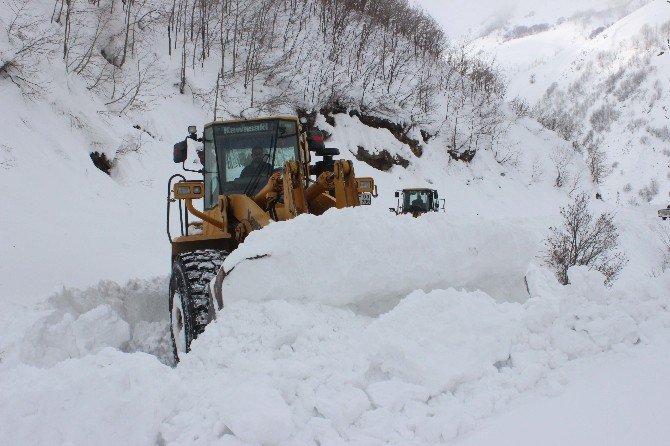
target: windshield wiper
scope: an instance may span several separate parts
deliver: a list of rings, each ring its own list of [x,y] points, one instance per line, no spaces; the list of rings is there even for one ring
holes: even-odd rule
[[[250,196],[250,195],[257,187],[262,173],[264,168],[267,168],[268,163],[266,162],[269,158],[269,154],[263,156],[262,161],[254,172],[252,176],[243,193]]]

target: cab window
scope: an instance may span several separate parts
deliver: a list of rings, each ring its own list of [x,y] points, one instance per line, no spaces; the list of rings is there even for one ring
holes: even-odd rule
[[[297,159],[298,151],[298,142],[297,127],[295,121],[281,120],[266,120],[218,124],[214,126],[214,138],[218,155],[219,177],[224,193],[231,194],[246,194],[252,196],[266,184],[269,177],[274,172],[282,168],[286,161]]]
[[[431,191],[422,191],[409,191],[405,194],[404,201],[404,209],[409,212],[428,211],[432,204],[432,195]]]

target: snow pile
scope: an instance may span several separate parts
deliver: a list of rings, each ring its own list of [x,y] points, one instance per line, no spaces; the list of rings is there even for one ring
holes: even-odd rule
[[[369,208],[334,210],[321,217],[306,215],[289,222],[274,223],[264,230],[252,233],[244,244],[228,257],[226,268],[230,272],[224,283],[225,303],[241,300],[262,300],[285,299],[310,301],[339,306],[350,306],[361,312],[379,314],[392,308],[403,297],[419,288],[426,290],[449,287],[484,290],[499,300],[522,301],[527,298],[524,274],[536,250],[537,241],[533,235],[512,225],[482,221],[454,224],[443,214],[431,214],[415,219]],[[26,323],[26,336],[4,342],[3,348],[10,352],[5,359],[45,367],[66,359],[82,357],[110,347],[127,352],[141,351],[153,354],[169,365],[172,359],[167,328],[167,276],[147,281],[133,280],[122,286],[107,280],[83,290],[64,289],[37,307],[34,320]],[[445,240],[444,245],[436,247],[436,240]],[[248,280],[262,276],[265,280]]]
[[[412,292],[385,314],[370,315],[339,306],[294,300],[232,301],[193,346],[193,350],[175,370],[143,353],[127,354],[108,348],[79,359],[68,359],[48,368],[3,363],[0,367],[0,418],[6,441],[17,444],[36,443],[48,438],[58,442],[110,444],[129,443],[254,445],[267,444],[432,444],[447,441],[473,429],[482,419],[498,412],[521,394],[538,388],[555,394],[565,384],[560,371],[573,359],[590,357],[612,349],[630,349],[669,334],[668,298],[655,298],[668,283],[655,279],[623,291],[603,288],[601,275],[578,268],[571,270],[572,285],[561,287],[548,271],[531,267],[527,278],[532,296],[526,303],[497,302],[485,293],[451,289]]]
[[[2,416],[0,424],[3,434],[3,442],[18,444],[35,444],[108,445],[131,444],[140,445],[153,444],[164,416],[168,415],[177,402],[174,394],[165,390],[177,385],[176,377],[152,356],[139,353],[130,355],[108,348],[92,356],[64,361],[49,369],[41,369],[25,365],[1,371],[0,392],[3,396],[0,409]]]
[[[64,289],[40,305],[36,310],[40,315],[27,329],[24,337],[3,348],[9,350],[4,360],[11,363],[23,362],[43,367],[52,366],[66,359],[78,358],[97,353],[108,346],[125,352],[142,351],[155,355],[166,362],[172,361],[167,324],[167,278],[157,278],[149,281],[132,280],[124,286],[105,280],[96,286],[84,290]]]
[[[332,210],[322,217],[306,215],[292,221],[275,223],[261,231],[253,232],[243,244],[226,259],[224,269],[229,273],[224,282],[224,305],[231,299],[263,300],[288,298],[337,305],[354,305],[360,309],[374,310],[380,304],[383,311],[396,300],[419,288],[427,290],[448,287],[480,289],[501,300],[526,300],[524,274],[537,249],[538,239],[531,233],[511,224],[487,220],[453,222],[445,213],[430,213],[417,219],[366,208],[352,208],[341,210]],[[249,280],[250,277],[262,277],[266,280]]]
[[[571,271],[573,285],[563,288],[554,282],[549,272],[532,268],[528,281],[533,297],[526,304],[498,303],[484,293],[449,290],[411,293],[388,313],[372,317],[345,309],[317,303],[304,304],[292,301],[234,302],[222,313],[218,321],[194,344],[194,350],[177,371],[206,378],[209,383],[227,383],[219,389],[216,385],[206,393],[196,392],[199,407],[187,420],[199,419],[214,408],[219,418],[235,436],[248,440],[255,430],[237,431],[225,422],[233,413],[226,401],[228,386],[244,388],[243,394],[263,405],[257,389],[264,389],[269,400],[279,391],[285,403],[268,417],[270,422],[290,411],[295,429],[284,444],[316,444],[343,439],[354,444],[430,444],[455,438],[503,407],[515,396],[541,385],[556,392],[562,385],[560,377],[553,374],[571,360],[647,341],[670,328],[667,299],[657,300],[659,283],[624,293],[604,289],[601,276],[579,268]],[[179,444],[204,431],[176,418],[166,421],[172,428],[162,432],[167,443]],[[262,426],[265,413],[252,411],[257,426]],[[202,444],[215,441],[217,437],[201,438]],[[283,434],[273,440],[285,439]]]

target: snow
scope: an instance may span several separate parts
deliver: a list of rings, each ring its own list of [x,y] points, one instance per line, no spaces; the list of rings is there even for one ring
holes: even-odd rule
[[[113,348],[105,348],[96,355],[61,362],[52,368],[44,369],[23,365],[3,371],[0,383],[0,392],[3,396],[0,411],[2,418],[3,442],[19,444],[128,444],[148,444],[156,441],[156,431],[169,407],[176,403],[175,394],[163,391],[163,386],[168,389],[178,384],[175,377],[165,373],[165,367],[152,356],[145,354],[126,355]],[[161,382],[161,386],[156,386],[157,377]]]
[[[480,1],[475,4],[467,4],[454,0],[415,0],[415,3],[433,15],[444,28],[451,38],[457,40],[470,40],[497,31],[523,25],[528,26],[545,23],[552,24],[568,19],[589,21],[620,16],[624,15],[651,0],[566,0],[559,2],[548,0],[486,0]]]
[[[3,313],[2,322],[17,326],[0,339],[0,351],[3,351],[2,360],[5,365],[25,363],[42,367],[49,367],[67,359],[83,357],[110,347],[130,352],[141,350],[157,356],[167,361],[171,354],[168,337],[168,330],[165,322],[167,315],[165,300],[167,285],[165,277],[149,280],[133,280],[122,286],[110,281],[103,281],[84,290],[63,289],[27,312],[26,307],[10,306],[15,311]]]
[[[666,207],[670,182],[667,176],[667,116],[668,100],[664,88],[669,63],[667,41],[668,28],[668,3],[660,0],[611,2],[587,1],[577,7],[571,2],[561,2],[561,7],[584,12],[569,15],[565,21],[557,20],[559,15],[545,4],[530,4],[515,2],[516,15],[509,16],[507,26],[470,37],[469,48],[495,58],[509,80],[508,98],[524,98],[529,105],[551,110],[558,107],[575,117],[582,130],[571,139],[583,144],[589,134],[607,156],[606,164],[611,173],[598,188],[606,199],[628,206],[637,206],[649,202],[658,207]],[[542,32],[508,38],[505,33],[514,26],[538,24],[540,17],[546,17],[550,27]],[[594,116],[605,110],[609,111],[608,122],[594,123]],[[550,100],[542,99],[549,91],[555,91]]]
[[[557,395],[569,381],[561,374],[577,361],[595,359],[614,353],[633,354],[640,348],[652,348],[670,332],[666,276],[606,289],[601,275],[580,267],[570,270],[571,286],[559,286],[552,273],[537,266],[530,256],[515,260],[495,255],[524,252],[514,247],[515,238],[526,239],[501,225],[488,233],[511,244],[511,248],[489,246],[490,259],[483,259],[469,248],[481,238],[449,237],[446,251],[464,260],[460,271],[448,256],[434,259],[444,269],[426,273],[453,280],[480,276],[497,269],[525,277],[530,297],[518,296],[517,302],[498,301],[482,290],[470,291],[447,286],[408,292],[401,287],[413,288],[421,246],[407,247],[417,240],[429,240],[464,228],[451,226],[441,214],[415,219],[378,213],[369,208],[329,212],[320,218],[304,216],[291,223],[277,223],[254,234],[230,258],[232,291],[216,321],[192,345],[192,350],[176,368],[161,364],[158,358],[131,348],[129,340],[138,330],[138,320],[161,316],[146,310],[162,300],[160,287],[135,282],[124,287],[102,286],[81,292],[66,291],[52,298],[43,310],[51,313],[38,320],[16,344],[2,347],[6,352],[0,367],[3,398],[0,402],[0,418],[5,426],[15,426],[5,440],[18,444],[40,442],[49,437],[80,445],[90,440],[100,444],[163,442],[167,444],[431,444],[454,441],[522,397],[529,398],[548,389]],[[256,263],[253,274],[273,276],[283,287],[245,296],[234,284],[245,263]],[[377,312],[364,304],[372,287],[356,281],[356,276],[388,282],[397,289],[376,296]],[[365,251],[390,232],[401,244],[398,250]],[[318,239],[320,251],[297,251],[284,248],[299,234],[308,246]],[[350,231],[347,239],[337,230],[354,216],[362,228],[380,228],[379,232]],[[393,261],[365,267],[352,262],[381,255]],[[294,273],[292,286],[280,280],[291,271],[309,271],[309,281]],[[270,249],[268,258],[243,261],[262,247]],[[400,270],[412,272],[395,283],[393,278]],[[328,252],[334,253],[329,262],[318,261]],[[472,225],[473,234],[485,227]],[[348,265],[354,273],[340,271]]]
[[[540,443],[549,446],[571,444],[605,444],[615,446],[638,444],[656,446],[665,445],[670,434],[667,420],[670,413],[667,402],[670,397],[670,387],[664,378],[670,371],[670,358],[666,344],[656,346],[641,346],[634,351],[616,352],[596,358],[578,361],[561,371],[561,379],[571,383],[561,393],[529,396],[512,406],[505,414],[493,417],[478,431],[466,436],[455,444],[462,446],[493,444],[504,446]]]
[[[230,294],[234,299],[263,300],[290,297],[340,306],[351,305],[370,311],[381,304],[388,304],[419,288],[426,290],[452,286],[483,290],[501,300],[525,300],[524,272],[536,253],[538,240],[535,234],[524,231],[513,225],[485,219],[455,223],[444,213],[432,213],[420,219],[392,214],[386,209],[361,208],[328,211],[326,219],[307,215],[293,221],[274,223],[262,231],[250,234],[249,239],[225,260],[224,269],[230,272],[224,282],[224,306]],[[255,275],[262,277],[273,277],[273,281],[255,281],[250,284],[247,278]],[[352,233],[351,222],[356,222],[357,231]],[[430,253],[430,262],[425,262],[426,253]],[[321,247],[315,254],[314,246]]]
[[[517,174],[499,166],[485,151],[470,168],[444,167],[428,154],[407,171],[374,172],[381,194],[372,207],[329,212],[321,217],[303,216],[290,223],[275,223],[251,236],[225,263],[230,272],[225,308],[177,368],[170,368],[167,335],[166,278],[132,281],[123,286],[107,281],[83,290],[64,289],[14,321],[10,311],[1,316],[10,330],[2,340],[0,423],[8,443],[137,444],[423,444],[449,443],[475,430],[490,417],[500,416],[520,398],[544,399],[543,393],[559,394],[573,383],[562,374],[575,362],[622,352],[630,355],[668,335],[667,277],[647,278],[648,271],[658,264],[655,220],[635,210],[620,211],[624,242],[635,261],[613,290],[605,289],[598,274],[574,270],[568,287],[559,286],[551,274],[535,265],[541,242],[564,196],[552,189],[550,177],[531,184],[522,169]],[[406,183],[435,186],[447,200],[447,212],[415,219],[391,214],[386,207],[396,205],[392,192]],[[147,262],[165,270],[165,258],[146,250],[86,231],[81,234],[119,256],[120,265],[105,264],[101,275],[122,274],[123,252],[134,253],[133,269]],[[547,143],[560,144],[528,122],[513,128],[510,136],[539,148],[522,159],[539,156]],[[362,130],[351,117],[352,129],[335,131],[334,140],[343,151],[356,146]],[[141,189],[125,181],[119,190],[102,173],[97,175],[112,197],[124,197]],[[136,246],[150,246],[153,236],[141,241],[163,214],[157,206],[156,213],[144,218]],[[32,267],[44,272],[41,280],[53,280],[46,266],[30,256]],[[137,198],[146,201],[164,192],[160,187]],[[62,261],[62,267],[82,269],[82,262]],[[356,163],[360,175],[373,173],[369,167]],[[393,139],[378,132],[379,147]],[[575,437],[575,444],[589,444],[590,437]],[[270,254],[262,259],[244,260],[261,254]]]
[[[367,128],[357,117],[335,114],[335,128],[319,116],[319,126],[333,133],[331,144],[350,159],[359,145],[408,158],[410,167],[381,172],[355,160],[357,175],[374,177],[380,194],[371,207],[330,211],[320,217],[305,216],[255,232],[226,260],[225,307],[177,368],[171,363],[167,303],[168,244],[164,235],[166,179],[178,170],[171,162],[171,143],[184,138],[186,125],[211,120],[199,99],[164,88],[155,107],[122,117],[105,111],[104,102],[58,64],[41,61],[50,68],[41,74],[56,81],[40,96],[27,101],[11,84],[1,84],[0,187],[9,193],[0,224],[0,396],[0,430],[3,444],[327,445],[540,444],[666,444],[668,399],[669,274],[661,269],[666,253],[654,205],[617,203],[613,195],[591,204],[596,212],[615,211],[623,249],[632,260],[612,288],[603,287],[601,275],[580,267],[570,270],[571,284],[563,288],[541,264],[542,241],[569,196],[554,186],[553,151],[571,146],[529,118],[508,121],[509,130],[494,149],[480,151],[471,164],[449,162],[443,140],[430,140],[419,159],[386,130]],[[549,82],[575,80],[568,67],[586,51],[631,50],[631,37],[646,23],[663,24],[665,2],[593,2],[484,2],[467,6],[438,2],[458,29],[452,38],[472,29],[480,47],[500,44],[500,59],[513,72],[511,92],[539,99]],[[414,218],[389,213],[396,204],[393,191],[409,186],[436,188],[448,211]],[[649,163],[623,163],[608,189],[614,191],[627,181],[646,181],[665,165],[660,156]],[[499,43],[500,34],[512,26],[552,23],[545,33]],[[595,195],[582,159],[574,154],[569,170],[579,189]],[[88,154],[94,150],[117,156],[111,177],[94,168]],[[13,45],[0,31],[0,61]],[[593,40],[585,38],[601,23],[613,26]],[[561,24],[558,19],[589,9],[590,13]],[[665,59],[656,58],[657,73],[664,73]],[[528,85],[529,73],[538,72],[538,84]],[[175,60],[163,60],[157,66],[175,68]],[[630,114],[638,117],[645,105],[636,104]],[[1,10],[0,25],[7,22],[8,10]]]

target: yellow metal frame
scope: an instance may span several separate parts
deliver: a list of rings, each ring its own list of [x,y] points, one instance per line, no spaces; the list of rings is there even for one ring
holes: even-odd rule
[[[186,210],[203,221],[192,224],[202,227],[202,233],[178,237],[173,240],[173,255],[193,249],[204,249],[211,245],[222,246],[229,250],[234,249],[252,231],[267,226],[275,217],[279,220],[288,220],[304,213],[320,215],[332,207],[341,208],[360,205],[359,194],[366,192],[375,194],[374,179],[367,177],[356,178],[352,161],[345,160],[335,160],[333,172],[324,172],[315,181],[309,180],[310,174],[309,164],[311,160],[307,137],[298,118],[294,116],[275,116],[259,118],[208,122],[204,128],[220,124],[276,120],[280,119],[294,121],[297,127],[299,144],[298,159],[285,163],[283,171],[272,175],[266,184],[256,196],[252,197],[241,194],[220,195],[217,203],[213,208],[203,211],[196,209],[193,204],[193,200],[203,198],[205,193],[203,181],[183,181],[175,184],[173,190],[173,200],[185,200]],[[278,202],[279,196],[283,196],[283,203]],[[274,212],[271,219],[269,207]]]

